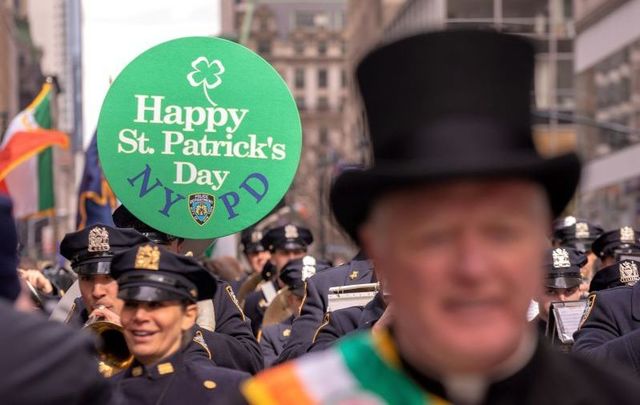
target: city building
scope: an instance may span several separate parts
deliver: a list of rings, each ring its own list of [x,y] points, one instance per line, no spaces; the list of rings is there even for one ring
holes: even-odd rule
[[[222,1],[222,35],[237,40],[255,51],[272,64],[289,86],[299,109],[303,132],[303,147],[300,165],[295,179],[286,198],[286,202],[297,214],[297,220],[302,221],[312,229],[316,239],[313,246],[314,253],[331,258],[348,259],[353,252],[346,239],[332,222],[327,202],[328,192],[331,180],[343,162],[351,162],[354,152],[351,137],[344,132],[343,122],[344,108],[348,78],[345,69],[345,57],[347,45],[345,39],[346,0],[313,1],[257,0],[253,1]]]
[[[637,22],[640,15],[640,0],[574,0],[577,34],[575,45],[576,53],[575,64],[577,99],[577,115],[583,117],[584,124],[579,127],[580,149],[586,163],[585,172],[577,207],[577,214],[591,218],[608,228],[625,225],[640,226],[640,167],[637,163],[640,156],[640,57],[640,26]]]

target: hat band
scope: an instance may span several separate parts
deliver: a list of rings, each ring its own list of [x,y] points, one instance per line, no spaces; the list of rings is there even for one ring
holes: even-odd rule
[[[110,261],[114,254],[111,250],[104,252],[96,252],[76,255],[71,261],[72,267],[77,267],[77,264],[86,261],[91,260],[95,260],[106,259],[103,261]]]
[[[82,275],[100,274],[105,275],[109,275],[110,273],[111,261],[102,261],[98,262],[95,262],[78,265],[72,266],[72,268],[77,274]]]
[[[140,270],[141,271],[136,270],[127,272],[118,277],[118,285],[125,288],[127,284],[138,284],[143,285],[148,283],[160,288],[166,285],[166,288],[180,290],[184,291],[187,296],[195,300],[198,295],[198,289],[195,284],[190,281],[185,277],[175,274],[167,275],[169,274]],[[196,291],[195,295],[191,294],[192,291]]]
[[[557,273],[549,274],[547,278],[580,278],[581,276],[580,272],[565,272],[563,273]]]

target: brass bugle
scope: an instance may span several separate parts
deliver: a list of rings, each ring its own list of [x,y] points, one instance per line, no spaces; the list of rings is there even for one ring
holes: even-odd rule
[[[97,348],[99,363],[99,370],[103,376],[109,377],[129,367],[133,361],[133,356],[127,346],[124,336],[122,326],[98,317],[91,317],[83,327],[92,331],[98,337]]]

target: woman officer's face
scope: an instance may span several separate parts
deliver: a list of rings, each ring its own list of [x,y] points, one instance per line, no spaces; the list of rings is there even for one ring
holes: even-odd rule
[[[127,301],[124,306],[121,317],[125,338],[130,351],[137,360],[144,365],[148,365],[170,356],[179,350],[183,333],[195,325],[197,314],[197,307],[194,303],[184,306],[180,301],[148,302]]]

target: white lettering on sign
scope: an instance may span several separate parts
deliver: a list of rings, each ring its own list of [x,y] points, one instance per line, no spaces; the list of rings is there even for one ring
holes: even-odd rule
[[[176,176],[174,184],[188,184],[195,183],[199,185],[210,185],[212,190],[216,191],[221,188],[230,172],[228,171],[215,170],[199,169],[193,164],[189,162],[174,162],[176,169]]]

